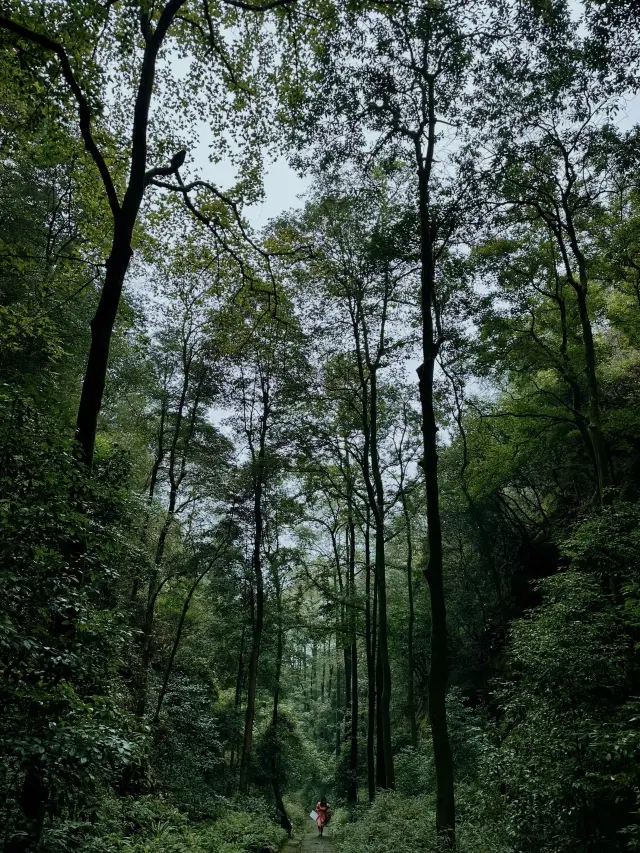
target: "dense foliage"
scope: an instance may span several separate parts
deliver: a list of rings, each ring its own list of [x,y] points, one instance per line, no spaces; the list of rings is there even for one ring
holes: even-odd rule
[[[277,853],[287,836],[313,830],[307,814],[323,793],[334,805],[331,831],[336,853],[459,849],[463,853],[601,853],[640,850],[640,201],[637,112],[640,26],[635,3],[495,0],[390,3],[304,0],[5,1],[0,10],[0,833],[5,852]],[[264,176],[283,158],[305,178],[307,190],[296,206],[257,226]]]

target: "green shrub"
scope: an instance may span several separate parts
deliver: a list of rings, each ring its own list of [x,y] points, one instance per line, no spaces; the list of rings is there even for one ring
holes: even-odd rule
[[[403,748],[395,758],[396,788],[398,792],[407,796],[425,795],[435,791],[435,777],[431,746],[430,742],[423,742],[418,749],[407,747]]]
[[[252,814],[244,812],[234,812],[230,811],[203,832],[202,849],[206,853],[276,853],[286,837],[284,830],[275,824],[263,814]]]
[[[418,850],[425,851],[437,850],[434,832],[434,802],[432,797],[424,796],[408,798],[398,793],[386,793],[378,795],[372,807],[355,823],[344,822],[338,814],[332,828],[337,851],[344,853],[404,853],[414,853]]]
[[[286,835],[264,810],[260,813],[227,809],[216,822],[190,824],[186,815],[167,803],[153,797],[108,798],[97,813],[95,822],[61,822],[46,832],[43,848],[48,853],[164,853],[277,853]]]
[[[287,814],[292,824],[292,835],[299,836],[307,831],[313,826],[309,816],[311,809],[305,809],[299,801],[284,797],[284,802]]]

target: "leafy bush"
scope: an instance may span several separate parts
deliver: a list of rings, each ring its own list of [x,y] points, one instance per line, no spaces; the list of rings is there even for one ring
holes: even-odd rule
[[[395,760],[396,782],[396,788],[398,792],[407,796],[425,795],[435,791],[435,776],[431,745],[426,737],[417,749],[406,747],[399,752]]]
[[[249,814],[245,812],[227,812],[223,817],[202,833],[202,850],[206,853],[276,853],[286,837],[284,830],[270,821],[264,814]]]
[[[621,619],[621,611],[603,591],[597,579],[584,573],[570,572],[546,579],[539,586],[544,603],[529,617],[514,623],[509,658],[514,679],[502,687],[497,696],[504,715],[501,726],[503,739],[484,788],[502,789],[503,819],[515,848],[532,853],[587,850],[596,842],[598,851],[619,850],[621,832],[635,803],[634,790],[638,782],[636,758],[639,744],[635,722],[637,711],[628,695],[628,642]]]
[[[312,825],[309,815],[311,810],[305,808],[296,800],[284,797],[284,804],[289,818],[292,824],[292,835],[299,836],[310,829]]]
[[[66,821],[47,831],[43,846],[47,853],[66,853],[72,849],[75,853],[164,853],[276,853],[287,834],[272,822],[265,812],[255,813],[228,810],[214,823],[190,824],[186,815],[167,803],[152,797],[109,799],[102,804],[95,823]]]
[[[407,798],[396,792],[379,794],[370,809],[355,823],[348,822],[337,814],[333,827],[333,836],[337,849],[342,853],[409,853],[413,853],[417,850],[425,851],[438,850],[434,832],[434,802],[433,797],[424,796]]]

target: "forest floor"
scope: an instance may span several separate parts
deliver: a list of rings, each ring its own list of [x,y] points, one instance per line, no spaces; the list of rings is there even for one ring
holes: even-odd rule
[[[319,836],[315,829],[310,832],[305,834],[302,839],[301,853],[335,853],[330,830],[325,830],[323,836]]]

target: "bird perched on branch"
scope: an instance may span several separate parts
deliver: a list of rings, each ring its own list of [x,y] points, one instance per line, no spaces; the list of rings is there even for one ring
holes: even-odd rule
[[[174,154],[170,161],[170,165],[162,167],[155,167],[146,172],[145,177],[145,186],[155,181],[153,180],[159,177],[175,175],[184,163],[186,158],[187,150],[180,150]]]
[[[172,171],[176,171],[184,164],[187,152],[187,151],[183,149],[174,154],[170,162],[170,166]]]

